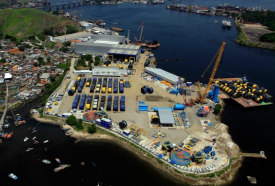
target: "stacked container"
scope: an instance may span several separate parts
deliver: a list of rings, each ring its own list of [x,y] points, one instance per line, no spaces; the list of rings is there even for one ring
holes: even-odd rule
[[[83,110],[85,105],[87,95],[86,97],[86,94],[83,94],[81,98],[80,104],[79,107],[80,110]]]
[[[83,88],[86,81],[86,78],[85,77],[81,78],[81,79],[78,89],[78,93],[81,93]]]
[[[97,80],[98,79],[94,77],[92,80],[92,83],[90,89],[90,93],[94,93],[95,88],[96,86]]]
[[[101,110],[101,107],[104,109],[106,98],[106,96],[101,96],[100,108]]]
[[[96,93],[99,93],[100,91],[101,86],[102,82],[102,78],[100,78],[102,77],[98,78],[98,81],[96,87]]]
[[[86,87],[90,87],[91,83],[91,80],[93,79],[89,78],[88,79],[86,83]]]
[[[93,107],[92,108],[93,110],[97,110],[98,107],[99,95],[95,95],[94,98]]]
[[[108,83],[108,93],[112,93],[112,78],[109,78]]]
[[[114,79],[113,88],[113,93],[118,93],[118,78],[116,78]]]
[[[119,83],[119,93],[124,93],[124,88],[123,83]]]
[[[107,111],[111,111],[112,101],[112,96],[110,95],[108,96],[107,105]]]
[[[80,97],[80,94],[77,94],[75,97],[75,98],[72,105],[72,109],[76,109],[78,105]]]
[[[125,111],[125,97],[126,96],[122,95],[120,101],[120,111]]]
[[[114,99],[113,107],[113,111],[118,111],[118,106],[119,96],[115,96]]]
[[[86,109],[89,109],[87,110],[91,109],[92,97],[93,96],[88,96],[86,105]]]
[[[76,91],[77,87],[78,89],[79,84],[79,80],[76,80],[74,85],[68,92],[69,95],[72,96],[73,96]]]
[[[104,118],[100,119],[97,119],[95,122],[96,124],[106,128],[110,129],[112,125],[112,120]]]

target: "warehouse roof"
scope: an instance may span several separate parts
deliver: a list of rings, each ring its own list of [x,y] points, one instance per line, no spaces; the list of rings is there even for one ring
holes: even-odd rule
[[[158,109],[159,119],[160,117],[160,123],[163,124],[173,124],[175,123],[172,112],[170,109]]]
[[[145,72],[146,72],[154,76],[157,76],[173,84],[177,84],[183,82],[185,81],[183,80],[185,79],[181,78],[181,82],[179,82],[179,76],[177,76],[171,73],[158,68],[147,67],[145,68]]]
[[[116,49],[110,49],[108,52],[108,54],[112,54],[125,55],[131,55],[135,56],[139,53],[138,52],[137,50],[130,50]]]

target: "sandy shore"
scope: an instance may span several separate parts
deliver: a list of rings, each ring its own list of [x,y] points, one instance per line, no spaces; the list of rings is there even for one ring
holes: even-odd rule
[[[174,168],[169,166],[165,164],[161,164],[154,158],[150,157],[144,152],[137,149],[124,140],[120,140],[120,138],[107,135],[103,134],[92,134],[80,132],[75,130],[70,126],[66,124],[66,128],[69,127],[74,130],[74,134],[70,137],[76,138],[76,143],[81,141],[100,140],[107,140],[116,143],[120,145],[124,148],[134,153],[145,161],[152,165],[164,174],[168,174],[172,176],[176,182],[181,183],[183,182],[192,185],[221,185],[226,184],[233,180],[238,171],[242,164],[243,158],[236,159],[233,161],[231,167],[224,174],[219,177],[218,176],[211,178],[202,178],[204,177],[194,178],[190,177],[183,173],[179,173],[175,172]],[[42,118],[37,115],[33,115],[33,118],[40,122],[61,126],[65,121],[62,119],[53,120],[48,118]]]

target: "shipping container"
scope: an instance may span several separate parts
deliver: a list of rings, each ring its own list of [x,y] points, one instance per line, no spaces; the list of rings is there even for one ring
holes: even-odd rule
[[[123,87],[119,89],[119,93],[124,93],[124,88]]]
[[[113,111],[118,111],[118,105],[116,104],[114,104],[113,109]]]
[[[125,111],[125,105],[126,104],[122,103],[120,105],[120,111]]]
[[[87,104],[91,104],[92,102],[92,96],[88,96],[87,100]]]
[[[99,95],[95,95],[94,98],[98,100],[99,100]]]
[[[102,93],[106,93],[106,87],[102,87],[101,92]]]
[[[78,87],[78,93],[82,93],[82,88],[80,87]]]
[[[108,93],[112,93],[112,88],[108,88]]]

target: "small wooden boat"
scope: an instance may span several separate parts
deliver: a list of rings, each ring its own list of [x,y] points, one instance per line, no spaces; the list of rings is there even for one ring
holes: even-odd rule
[[[49,140],[46,140],[43,142],[44,144],[49,142]]]
[[[29,152],[33,150],[33,148],[29,148],[25,151],[28,152]]]
[[[110,27],[111,29],[117,32],[123,32],[125,30],[120,28],[114,27]]]
[[[248,179],[251,184],[257,184],[257,182],[256,178],[251,176],[247,176]]]
[[[39,141],[34,140],[33,144],[39,144]]]

